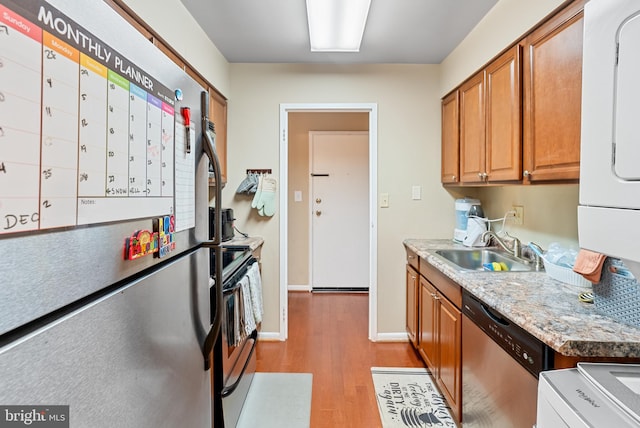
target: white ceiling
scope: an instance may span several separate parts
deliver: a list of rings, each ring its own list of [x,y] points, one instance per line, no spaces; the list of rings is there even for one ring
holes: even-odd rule
[[[305,0],[181,0],[225,58],[232,63],[328,63],[332,64],[377,63],[439,64],[465,37],[499,0],[372,0],[360,52],[356,53],[340,53],[310,52]]]

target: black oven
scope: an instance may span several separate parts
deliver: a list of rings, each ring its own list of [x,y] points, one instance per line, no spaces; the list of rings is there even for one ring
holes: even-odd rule
[[[240,415],[241,410],[254,374],[256,365],[255,348],[257,341],[257,328],[254,321],[250,316],[252,310],[248,306],[250,301],[248,279],[250,275],[255,275],[258,268],[257,262],[248,246],[222,246],[223,265],[222,286],[223,292],[221,333],[215,346],[216,371],[216,380],[214,387],[215,398],[222,401],[222,415],[225,427],[234,427]],[[212,300],[211,305],[215,307],[215,299],[217,294],[212,287],[210,295]],[[211,251],[212,273],[215,263],[215,252]],[[221,426],[221,421],[214,421],[214,426]],[[214,288],[218,281],[214,278]]]

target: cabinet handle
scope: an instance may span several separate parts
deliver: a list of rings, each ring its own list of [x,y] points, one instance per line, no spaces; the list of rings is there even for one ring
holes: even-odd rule
[[[523,172],[523,176],[527,178],[530,178],[531,174],[528,170],[524,170]]]
[[[480,173],[479,171],[478,176],[482,181],[483,177],[483,173]]]
[[[412,255],[409,255],[408,258],[409,259],[411,259],[416,258]]]
[[[452,181],[455,181],[456,180],[456,176],[454,175],[452,175]]]

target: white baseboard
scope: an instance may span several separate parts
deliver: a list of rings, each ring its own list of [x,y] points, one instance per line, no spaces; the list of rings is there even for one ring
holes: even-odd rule
[[[281,341],[280,334],[281,333],[273,332],[259,332],[257,337],[261,340],[268,341]]]
[[[406,332],[402,332],[398,333],[379,333],[376,338],[371,341],[375,342],[408,342],[409,340]],[[281,341],[279,332],[259,332],[259,339],[266,341]]]
[[[377,342],[409,342],[408,336],[406,332],[399,332],[397,333],[378,333],[376,337],[371,340]]]
[[[288,285],[287,290],[290,291],[305,291],[310,292],[312,291],[312,287],[309,285]]]

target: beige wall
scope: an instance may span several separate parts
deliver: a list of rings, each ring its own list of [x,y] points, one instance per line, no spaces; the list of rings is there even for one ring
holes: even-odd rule
[[[369,126],[369,114],[353,112],[332,113],[328,112],[295,112],[289,114],[289,144],[288,159],[289,163],[288,174],[289,179],[288,200],[289,243],[288,250],[288,285],[303,286],[309,286],[309,236],[310,232],[309,187],[309,131],[367,131]],[[294,192],[297,190],[302,192],[302,202],[294,202]]]
[[[231,64],[231,91],[233,95],[229,102],[229,131],[228,182],[225,203],[234,208],[237,226],[255,235],[263,236],[266,241],[263,253],[263,270],[266,313],[263,330],[267,332],[279,332],[279,212],[272,218],[259,217],[250,207],[250,199],[233,193],[249,168],[272,168],[275,174],[280,173],[279,154],[279,103],[378,103],[378,191],[390,194],[390,208],[378,208],[378,331],[396,333],[404,331],[404,251],[401,240],[411,237],[450,238],[453,227],[453,197],[440,186],[440,107],[438,65],[356,65],[352,66],[265,64]],[[423,186],[423,199],[418,201],[411,200],[411,185]]]

